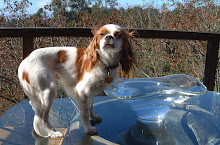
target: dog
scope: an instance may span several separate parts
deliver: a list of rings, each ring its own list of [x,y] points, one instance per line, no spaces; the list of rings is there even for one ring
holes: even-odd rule
[[[36,49],[21,62],[18,69],[18,77],[25,94],[29,97],[31,105],[35,113],[33,124],[34,131],[40,136],[54,138],[63,137],[63,134],[55,130],[50,124],[48,120],[49,112],[51,108],[53,101],[57,95],[55,79],[60,82],[68,97],[74,98],[80,111],[80,116],[84,130],[88,134],[93,135],[98,134],[97,130],[90,122],[90,118],[94,121],[102,121],[101,117],[93,113],[93,97],[101,92],[117,77],[118,68],[120,65],[124,72],[128,72],[133,67],[134,59],[134,55],[129,39],[132,35],[133,32],[126,31],[120,26],[113,24],[108,24],[101,27],[100,29],[91,31],[94,36],[87,49],[75,47],[51,47]]]

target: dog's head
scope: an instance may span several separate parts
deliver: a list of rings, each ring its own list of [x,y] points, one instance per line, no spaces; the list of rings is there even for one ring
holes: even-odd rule
[[[97,48],[101,50],[102,51],[108,52],[109,51],[115,51],[117,52],[122,50],[123,41],[124,37],[127,37],[124,31],[120,26],[112,24],[108,24],[100,28],[98,31],[94,32],[93,33],[97,40],[96,39]]]
[[[92,60],[96,61],[99,53],[103,54],[104,56],[113,55],[116,53],[119,54],[120,60],[119,60],[122,67],[123,71],[128,72],[130,72],[129,71],[133,65],[134,61],[134,58],[132,48],[129,42],[129,37],[132,37],[133,32],[130,32],[126,31],[121,27],[117,25],[113,24],[108,24],[104,26],[97,30],[92,31],[94,35],[94,37],[87,50],[87,55],[90,55]]]

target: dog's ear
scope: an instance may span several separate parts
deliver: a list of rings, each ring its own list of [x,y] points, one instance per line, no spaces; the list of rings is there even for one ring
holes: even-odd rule
[[[135,60],[133,50],[131,45],[129,41],[130,38],[133,37],[134,32],[124,31],[124,37],[122,49],[122,55],[120,61],[121,67],[122,65],[122,70],[126,73],[128,73],[133,66],[134,66]]]
[[[96,51],[97,47],[99,47],[97,43],[97,37],[96,32],[94,32],[94,36],[92,40],[87,48],[85,52],[86,52],[86,57],[84,61],[85,63],[83,65],[85,69],[86,67],[86,71],[89,71],[94,67],[98,60],[98,55]]]
[[[95,37],[97,30],[98,32],[98,27],[93,27],[91,30],[92,33]]]

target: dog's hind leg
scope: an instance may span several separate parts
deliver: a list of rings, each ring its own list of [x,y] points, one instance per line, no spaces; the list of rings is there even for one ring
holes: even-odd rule
[[[56,85],[54,82],[51,82],[50,85],[50,87],[44,90],[42,94],[41,103],[42,101],[42,106],[40,112],[40,116],[42,119],[44,123],[44,127],[48,133],[48,136],[52,138],[63,137],[63,134],[57,131],[54,130],[56,129],[53,129],[49,122],[49,114],[53,101],[57,94]]]
[[[48,133],[45,129],[46,127],[44,125],[44,121],[42,120],[42,116],[40,116],[40,115],[42,104],[38,102],[36,102],[32,100],[29,101],[31,102],[29,102],[32,107],[33,111],[34,109],[35,114],[33,122],[33,127],[35,132],[40,136],[44,137],[48,137]]]
[[[57,131],[54,130],[56,129],[53,129],[49,122],[49,114],[53,101],[57,94],[56,88],[56,84],[53,82],[51,81],[50,83],[48,80],[43,83],[45,84],[37,94],[38,94],[39,102],[38,104],[33,104],[36,102],[32,102],[30,103],[35,111],[35,115],[33,125],[34,125],[34,129],[37,134],[43,137],[50,137],[52,138],[63,137],[63,134]],[[42,83],[44,80],[41,81],[41,82]]]

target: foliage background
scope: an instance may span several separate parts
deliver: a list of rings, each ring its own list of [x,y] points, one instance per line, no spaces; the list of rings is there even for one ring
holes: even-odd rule
[[[117,0],[97,0],[93,1],[87,0],[70,0],[68,4],[61,0],[52,0],[50,4],[41,8],[34,14],[30,15],[26,9],[32,4],[29,0],[4,0],[7,7],[0,9],[0,27],[99,27],[105,24],[114,23],[127,28],[170,30],[196,31],[201,32],[220,32],[220,7],[218,1],[202,0],[187,0],[180,2],[177,0],[169,0],[169,4],[165,4],[159,9],[153,8],[153,3],[139,6],[129,6],[125,8],[118,6]],[[179,73],[191,75],[203,82],[207,42],[205,41],[196,41],[157,39],[131,39],[135,51],[138,65],[143,71],[151,77],[156,77]],[[17,69],[19,64],[22,60],[22,38],[0,38],[0,75],[8,78],[17,81]],[[14,83],[0,78],[0,115],[12,105],[24,99],[22,91],[20,87]],[[53,46],[72,46],[87,47],[91,39],[66,37],[39,37],[34,39],[34,49],[42,47]],[[220,74],[217,68],[216,91],[219,91],[219,78]],[[136,72],[134,77],[145,77],[141,73]]]

